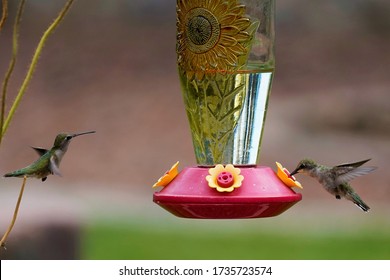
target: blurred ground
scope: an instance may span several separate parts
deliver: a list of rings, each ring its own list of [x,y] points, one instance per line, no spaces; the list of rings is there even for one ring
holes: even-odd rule
[[[50,147],[57,133],[63,131],[75,132],[94,129],[98,134],[80,137],[73,141],[61,167],[64,177],[49,177],[45,183],[29,181],[14,235],[26,227],[49,220],[63,220],[71,224],[88,222],[90,217],[98,218],[127,215],[131,218],[160,217],[175,220],[151,202],[153,190],[150,185],[176,161],[180,160],[182,166],[194,165],[195,161],[176,70],[175,37],[175,1],[99,1],[85,0],[75,2],[68,16],[46,45],[32,82],[0,149],[0,173],[17,169],[36,159],[35,153],[29,146]],[[310,157],[329,165],[372,158],[371,164],[380,167],[375,173],[355,180],[353,184],[358,192],[373,209],[367,216],[345,201],[336,201],[326,193],[310,178],[298,177],[304,186],[303,201],[289,211],[287,220],[314,222],[316,215],[324,216],[324,224],[343,225],[345,220],[362,221],[375,220],[388,225],[390,190],[390,176],[386,169],[390,167],[390,104],[389,100],[390,40],[389,2],[385,0],[363,1],[332,0],[326,1],[287,0],[277,2],[276,33],[276,52],[277,66],[264,135],[260,163],[273,167],[278,160],[291,170],[302,157]],[[20,84],[34,49],[43,31],[59,11],[64,1],[28,1],[21,27],[19,56],[9,93],[13,97]],[[5,228],[11,217],[18,190],[19,179],[2,179],[0,184],[1,228]],[[4,73],[8,65],[11,45],[11,29],[17,1],[12,1],[9,20],[0,35],[0,73]],[[287,219],[282,218],[275,221],[281,223]]]

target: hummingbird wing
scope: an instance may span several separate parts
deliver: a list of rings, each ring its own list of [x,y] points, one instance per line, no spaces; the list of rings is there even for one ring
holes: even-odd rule
[[[350,181],[357,177],[368,174],[369,173],[376,169],[378,167],[361,167],[361,165],[370,160],[370,159],[362,161],[353,163],[349,163],[336,166],[333,169],[333,171],[336,176],[336,181],[335,181],[338,185],[349,182]]]
[[[43,148],[37,147],[30,147],[32,148],[41,156],[43,156],[46,152],[47,154],[48,150]]]
[[[62,176],[61,171],[60,173],[59,167],[55,159],[55,156],[54,155],[50,157],[50,169],[53,175],[54,174],[60,176]]]
[[[356,167],[354,168],[358,167],[371,160],[372,159],[369,159],[361,161],[352,163],[346,163],[336,166],[337,167]]]

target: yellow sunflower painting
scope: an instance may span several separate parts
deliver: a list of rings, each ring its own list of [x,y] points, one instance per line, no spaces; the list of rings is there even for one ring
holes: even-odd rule
[[[246,7],[237,0],[177,0],[177,48],[178,64],[181,70],[185,72],[189,81],[193,78],[202,79],[205,73],[226,72],[238,70],[244,65],[248,56],[253,35],[259,24],[258,22],[252,22],[250,18],[245,15]]]

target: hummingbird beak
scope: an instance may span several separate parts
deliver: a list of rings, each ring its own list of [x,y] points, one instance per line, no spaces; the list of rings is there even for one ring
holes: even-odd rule
[[[298,166],[295,170],[290,173],[290,176],[292,176],[300,172],[298,171],[300,170]]]
[[[86,131],[88,132],[84,132],[72,134],[72,138],[75,137],[82,135],[95,133],[97,131]]]

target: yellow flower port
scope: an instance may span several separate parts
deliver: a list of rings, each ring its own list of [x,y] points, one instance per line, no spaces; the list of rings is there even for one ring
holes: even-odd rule
[[[163,176],[159,178],[157,182],[153,185],[153,188],[158,187],[164,187],[168,185],[178,174],[179,173],[178,170],[179,161],[177,161]]]
[[[213,168],[209,168],[209,175],[205,177],[208,182],[209,187],[214,188],[219,192],[232,192],[236,188],[240,187],[245,176],[240,175],[241,170],[239,168],[235,168],[232,164],[228,164],[224,167],[223,165],[219,164]]]
[[[297,187],[303,189],[303,188],[300,182],[297,181],[294,176],[291,176],[289,171],[285,168],[278,162],[276,162],[277,168],[277,175],[283,182],[285,184],[289,187],[291,188],[293,187]]]

